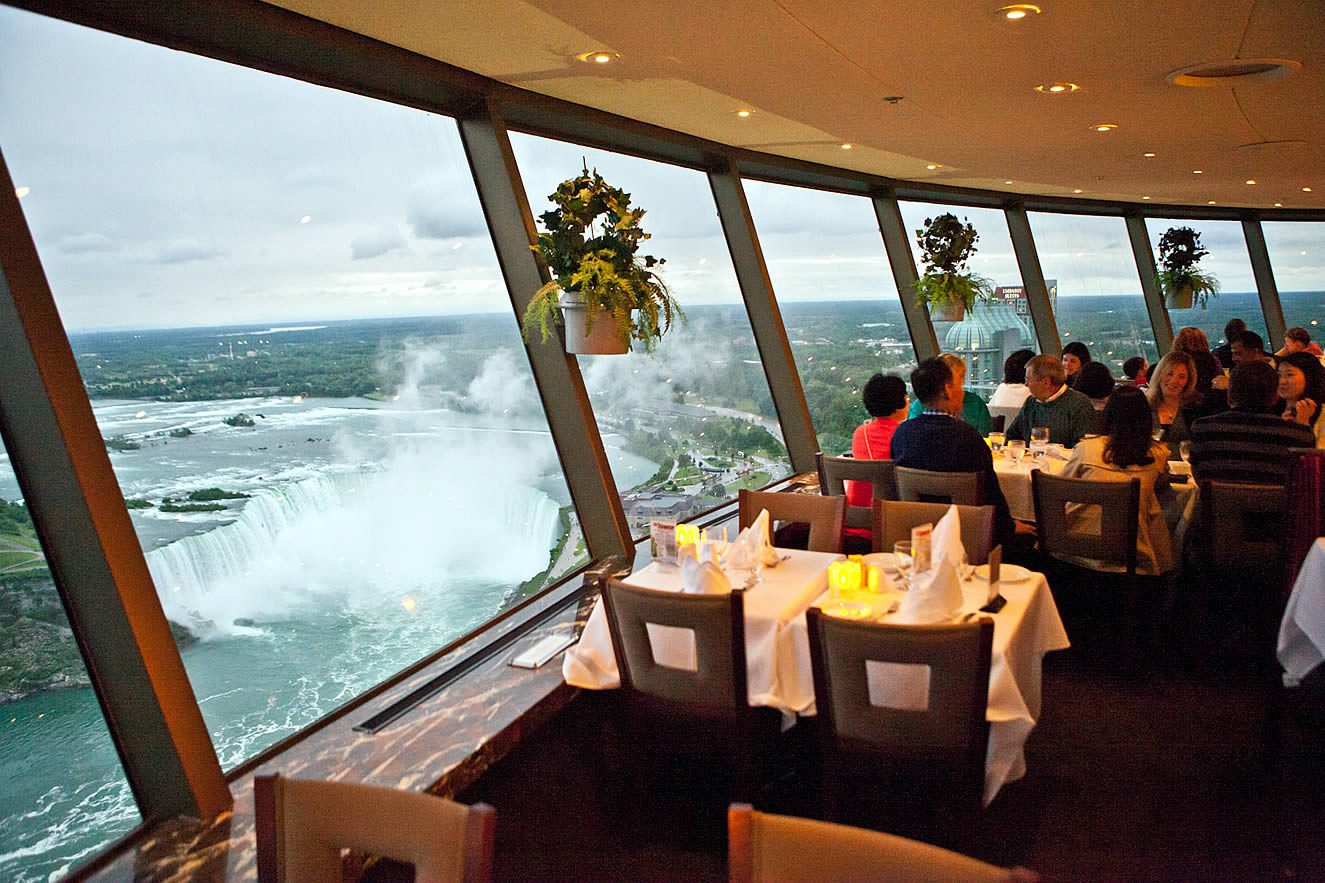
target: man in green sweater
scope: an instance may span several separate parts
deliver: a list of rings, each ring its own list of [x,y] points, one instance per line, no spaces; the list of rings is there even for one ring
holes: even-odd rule
[[[1032,427],[1049,427],[1051,442],[1069,448],[1074,447],[1084,436],[1098,432],[1098,413],[1087,396],[1066,386],[1065,370],[1060,358],[1050,355],[1039,355],[1026,364],[1026,384],[1031,394],[1006,432],[1006,439],[1021,439],[1029,442]]]
[[[985,402],[974,393],[964,390],[961,412],[955,415],[975,428],[982,437],[988,436],[993,428],[992,416]],[[967,371],[966,363],[961,357],[950,353],[942,353],[938,358],[944,361],[949,367],[957,381],[958,387],[964,387]],[[917,398],[912,401],[908,414],[912,418],[919,416],[924,411],[924,404]]]

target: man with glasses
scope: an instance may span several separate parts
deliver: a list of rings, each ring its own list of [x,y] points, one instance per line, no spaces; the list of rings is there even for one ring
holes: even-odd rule
[[[1026,368],[1026,383],[1031,394],[1006,432],[1006,439],[1019,439],[1029,442],[1032,429],[1036,427],[1048,427],[1050,442],[1072,449],[1084,436],[1098,432],[1099,417],[1090,398],[1066,385],[1066,373],[1061,361],[1053,355],[1040,355],[1028,362]]]

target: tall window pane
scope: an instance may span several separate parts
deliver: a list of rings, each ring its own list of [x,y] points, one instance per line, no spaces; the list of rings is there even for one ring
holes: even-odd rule
[[[647,211],[640,224],[651,236],[639,251],[667,260],[659,273],[690,319],[672,328],[653,354],[579,355],[578,360],[632,531],[637,537],[647,533],[650,518],[687,517],[734,495],[741,487],[759,488],[791,473],[781,431],[706,177],[697,171],[515,132],[510,136],[535,218],[553,207],[548,198],[562,181],[576,176],[586,166],[631,195],[633,207]]]
[[[496,614],[584,558],[584,549],[453,120],[7,10],[0,11],[0,136],[89,394],[164,608],[177,629],[185,664],[223,766],[232,767]]]
[[[832,455],[850,451],[853,429],[868,417],[861,403],[861,387],[876,372],[906,377],[917,362],[871,202],[867,198],[748,180],[744,186],[822,450]]]
[[[1143,356],[1152,364],[1159,358],[1124,220],[1117,218],[1030,212],[1029,217],[1041,266],[1046,277],[1052,277],[1051,294],[1061,342],[1080,341],[1090,349],[1092,358],[1107,365],[1116,379],[1123,378],[1122,365],[1130,357]]]
[[[0,880],[47,880],[60,875],[139,823],[139,815],[31,521],[5,447],[0,442],[0,771]]]
[[[925,271],[917,238],[927,220],[947,212],[954,213],[962,223],[969,221],[979,235],[975,253],[968,265],[970,271],[986,278],[995,289],[994,301],[979,304],[959,322],[934,321],[934,328],[940,349],[962,355],[968,367],[966,389],[987,399],[1001,381],[1004,361],[1014,351],[1025,348],[1038,351],[1032,319],[1004,214],[995,209],[901,202],[901,213],[908,230],[919,274]],[[1052,292],[1055,283],[1047,279]]]
[[[1321,323],[1325,323],[1325,222],[1263,222],[1262,226],[1287,327],[1302,327],[1309,331],[1313,341],[1319,342],[1325,331]],[[1269,341],[1275,351],[1284,341]]]
[[[1158,244],[1165,231],[1174,227],[1190,227],[1200,235],[1202,246],[1210,252],[1200,261],[1202,270],[1215,275],[1220,280],[1221,290],[1217,297],[1209,299],[1206,308],[1169,309],[1170,320],[1175,334],[1184,326],[1196,327],[1204,332],[1212,348],[1225,342],[1224,327],[1234,317],[1242,319],[1249,330],[1266,337],[1266,328],[1241,224],[1233,221],[1200,221],[1148,218],[1146,222],[1158,264]],[[1265,339],[1267,350],[1272,352],[1279,347]]]

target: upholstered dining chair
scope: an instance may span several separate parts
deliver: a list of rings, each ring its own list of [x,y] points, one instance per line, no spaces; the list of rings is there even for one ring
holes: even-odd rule
[[[647,764],[661,753],[719,754],[730,759],[733,796],[742,797],[752,789],[761,762],[770,756],[780,733],[781,714],[774,709],[749,706],[742,593],[698,595],[641,588],[610,578],[604,587],[603,600],[621,681],[623,744],[632,748],[636,760]],[[649,631],[694,649],[685,667],[673,667],[678,660],[658,661]]]
[[[910,539],[912,528],[927,523],[936,524],[951,508],[946,504],[880,500],[875,502],[873,509],[873,536],[874,550],[890,552],[896,542]],[[995,510],[994,506],[958,506],[962,542],[970,564],[984,564],[994,544]]]
[[[747,804],[732,804],[728,812],[729,880],[733,883],[814,883],[821,881],[869,880],[875,883],[911,883],[915,881],[944,881],[948,883],[1034,883],[1040,876],[1023,868],[1005,869],[933,845],[885,833],[816,820],[759,812]]]
[[[932,796],[956,800],[956,815],[977,813],[982,804],[989,726],[986,719],[994,624],[987,616],[964,624],[914,625],[864,623],[837,619],[810,607],[806,615],[818,721],[820,755],[824,779],[823,790],[829,815],[836,816],[840,793],[860,783],[848,771],[863,766],[898,772],[934,783]],[[882,696],[876,700],[870,672],[879,665],[907,667],[893,672],[897,677],[923,677],[919,703],[902,708],[890,707]]]
[[[872,486],[873,500],[897,500],[897,493],[894,460],[875,460],[828,456],[819,451],[815,456],[821,494],[828,496],[845,496],[845,481],[858,481],[868,483]],[[847,505],[845,516],[846,527],[868,529],[872,528],[873,516],[868,507],[857,507]]]
[[[898,466],[895,471],[899,500],[913,502],[936,502],[972,506],[979,506],[983,497],[983,475],[977,472],[937,472]]]
[[[492,879],[495,829],[495,809],[484,804],[466,806],[441,797],[362,784],[289,778],[275,774],[255,776],[254,789],[258,876],[261,883],[302,883],[306,881],[340,881],[342,877],[341,849],[385,857],[412,864],[419,883],[480,883]]]
[[[789,493],[761,492],[741,490],[738,496],[738,522],[741,530],[753,524],[761,511],[768,510],[771,522],[809,523],[808,550],[837,553],[841,551],[846,506],[844,497]]]

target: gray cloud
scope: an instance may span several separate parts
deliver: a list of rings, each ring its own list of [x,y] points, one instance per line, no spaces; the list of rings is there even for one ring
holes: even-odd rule
[[[154,262],[164,264],[180,264],[207,260],[220,256],[223,252],[209,245],[194,239],[180,239],[172,242],[160,248],[153,258]]]
[[[430,177],[416,183],[409,196],[407,220],[415,236],[424,239],[442,239],[479,236],[485,231],[481,217],[476,215],[468,198],[462,199],[456,192],[454,183],[435,177]]]
[[[100,233],[86,232],[66,236],[58,241],[56,247],[60,253],[72,255],[95,253],[103,253],[115,251],[120,247],[108,237]]]
[[[355,237],[351,243],[351,253],[353,261],[377,257],[398,249],[404,248],[406,244],[405,239],[397,228],[392,225],[385,225],[379,229]]]

